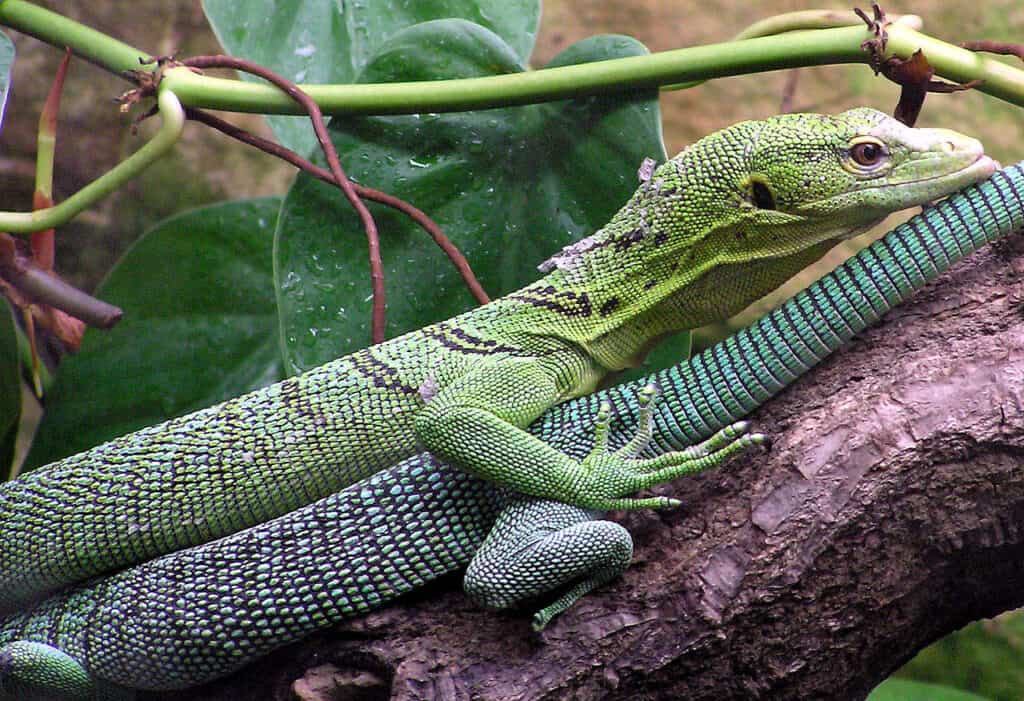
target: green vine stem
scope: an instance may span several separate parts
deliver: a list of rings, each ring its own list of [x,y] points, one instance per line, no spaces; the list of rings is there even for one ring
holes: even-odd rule
[[[812,11],[775,16],[752,25],[739,35],[743,40],[672,50],[647,55],[482,78],[383,84],[301,85],[328,114],[396,114],[461,111],[524,104],[720,77],[816,65],[867,62],[869,57],[860,44],[873,36],[851,13]],[[1024,105],[1024,71],[920,33],[905,22],[889,23],[887,55],[907,58],[920,47],[939,75],[958,82],[979,79],[986,82],[978,89],[1015,104]],[[138,56],[149,55],[25,0],[1,0],[0,22],[57,46],[69,46],[77,55],[116,72],[139,69]],[[297,106],[271,86],[199,75],[182,68],[168,70],[161,87],[176,92],[184,106],[271,114],[299,114]],[[744,38],[774,32],[781,34]]]
[[[112,192],[140,173],[152,163],[164,155],[174,146],[181,134],[185,120],[184,110],[176,95],[167,89],[159,93],[158,103],[161,125],[155,136],[137,151],[99,178],[55,206],[30,212],[0,212],[0,230],[12,233],[23,234],[58,226]]]
[[[776,35],[794,31],[824,29],[856,26],[864,28],[864,21],[852,11],[813,10],[786,13],[769,17],[751,24],[732,38],[733,42]],[[898,22],[919,31],[924,23],[918,15],[890,15],[891,22]],[[707,80],[695,80],[680,83],[663,85],[661,89],[665,91],[688,89],[703,84]]]
[[[775,15],[753,23],[732,38],[736,41],[779,34],[789,31],[834,28],[854,25],[864,27],[864,21],[851,11],[817,10],[806,10]],[[919,15],[888,15],[890,20],[918,30],[922,29],[923,21]]]
[[[397,114],[462,111],[532,103],[720,77],[816,65],[867,62],[869,57],[860,44],[873,36],[863,25],[849,27],[789,32],[779,35],[667,51],[641,56],[482,78],[381,84],[318,85],[303,87],[328,114]],[[898,23],[889,25],[886,56],[908,57],[921,48],[938,75],[959,82],[983,80],[978,90],[1024,107],[1024,72],[995,59],[951,45]],[[163,86],[176,92],[185,104],[195,107],[247,112],[295,114],[295,106],[269,86],[199,75],[183,69],[171,69],[165,75]]]
[[[381,84],[302,85],[326,114],[400,114],[473,110],[541,102],[645,87],[668,86],[720,77],[817,65],[867,62],[869,57],[860,44],[874,35],[850,13],[815,11],[771,17],[746,29],[740,37],[779,31],[784,33],[633,57],[482,78]],[[156,138],[129,159],[58,206],[36,213],[0,214],[0,230],[22,233],[58,225],[129,179],[169,148],[180,132],[181,106],[270,114],[299,114],[295,104],[273,87],[197,74],[185,68],[170,68],[160,84],[160,110],[165,122]],[[908,57],[921,48],[938,75],[957,82],[984,81],[977,89],[1014,104],[1024,106],[1024,71],[923,34],[902,22],[889,23],[886,56]],[[139,57],[148,54],[24,0],[0,0],[0,23],[59,47],[67,46],[78,56],[117,73],[139,70]]]
[[[480,78],[380,84],[302,85],[327,114],[396,114],[449,112],[519,105],[725,76],[819,64],[865,62],[866,56],[859,44],[870,36],[864,25],[843,28],[788,33],[783,35],[679,49],[639,56]],[[268,86],[199,75],[179,69],[167,70],[162,84],[175,91],[188,106],[234,111],[288,114],[296,113],[295,106]]]
[[[68,48],[77,56],[117,74],[142,68],[139,59],[150,55],[102,33],[49,10],[44,9],[24,0],[0,0],[0,24],[22,32],[61,49]]]
[[[885,57],[896,56],[905,60],[920,48],[937,75],[959,83],[965,83],[975,80],[984,81],[974,89],[1018,106],[1024,106],[1024,70],[1009,65],[987,55],[961,48],[906,27],[896,24],[888,26],[888,41]]]

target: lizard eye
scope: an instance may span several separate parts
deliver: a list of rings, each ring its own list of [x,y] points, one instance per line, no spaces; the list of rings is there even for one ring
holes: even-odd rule
[[[843,165],[846,170],[864,176],[874,176],[886,169],[889,163],[889,150],[884,143],[872,137],[862,136],[857,138],[848,146],[847,157],[844,161]]]
[[[859,164],[863,166],[871,166],[877,164],[881,159],[883,155],[883,148],[878,144],[870,142],[862,142],[854,145],[850,152],[853,159]]]

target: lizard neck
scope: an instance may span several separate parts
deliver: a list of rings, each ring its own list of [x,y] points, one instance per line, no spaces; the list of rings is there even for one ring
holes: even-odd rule
[[[559,337],[583,349],[606,369],[616,370],[636,364],[658,337],[727,318],[776,287],[818,257],[835,242],[832,227],[818,223],[822,231],[812,237],[800,232],[772,231],[767,236],[744,218],[744,208],[720,192],[700,185],[709,175],[693,167],[685,152],[659,167],[602,230],[564,249],[540,266],[551,273],[541,280],[509,296],[510,302],[523,304],[516,325],[527,333]]]
[[[530,333],[558,336],[582,348],[609,371],[637,365],[659,338],[678,331],[695,328],[727,318],[776,288],[823,255],[836,243],[830,239],[811,246],[798,253],[783,257],[736,261],[720,260],[697,275],[683,276],[677,274],[677,266],[662,260],[651,260],[644,266],[616,267],[617,275],[567,276],[564,271],[557,271],[510,297],[531,306]],[[545,313],[536,316],[537,307]]]

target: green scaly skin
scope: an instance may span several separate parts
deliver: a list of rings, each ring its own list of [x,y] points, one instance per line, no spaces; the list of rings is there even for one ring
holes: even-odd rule
[[[386,468],[424,448],[468,473],[531,495],[597,510],[675,505],[671,498],[628,498],[647,483],[651,463],[618,455],[591,455],[579,461],[522,430],[553,404],[591,392],[605,373],[632,365],[658,336],[728,317],[790,277],[839,240],[861,231],[890,212],[932,200],[988,175],[993,167],[976,140],[945,130],[911,129],[876,111],[857,108],[837,116],[787,115],[738,124],[703,139],[656,170],[604,229],[550,259],[546,278],[481,308],[332,362],[301,375],[216,406],[148,428],[52,464],[2,487],[0,496],[0,611],[10,611],[66,584],[229,534],[280,516]],[[685,454],[665,462],[685,468]]]
[[[584,593],[619,574],[627,566],[633,545],[625,530],[595,512],[560,503],[522,497],[420,454],[338,493],[275,520],[209,544],[174,553],[51,598],[33,610],[6,618],[0,626],[0,683],[14,698],[84,698],[125,686],[151,688],[188,686],[228,673],[261,654],[350,615],[365,612],[437,576],[469,564],[466,592],[485,605],[499,607],[559,589],[565,593],[534,616],[538,629]],[[650,377],[663,395],[653,411],[652,391],[635,382],[557,406],[529,428],[534,435],[571,455],[605,454],[609,445],[627,455],[653,455],[712,437],[701,446],[689,449],[692,472],[717,464],[760,439],[744,434],[746,425],[732,423],[778,391],[941,272],[982,245],[1024,226],[1024,169],[1020,163],[920,214],[760,321],[685,363]]]

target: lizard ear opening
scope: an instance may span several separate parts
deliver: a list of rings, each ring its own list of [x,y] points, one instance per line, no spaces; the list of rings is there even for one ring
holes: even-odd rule
[[[775,198],[769,187],[765,182],[758,178],[753,177],[748,180],[748,185],[750,193],[750,199],[757,208],[765,210],[776,210]]]

